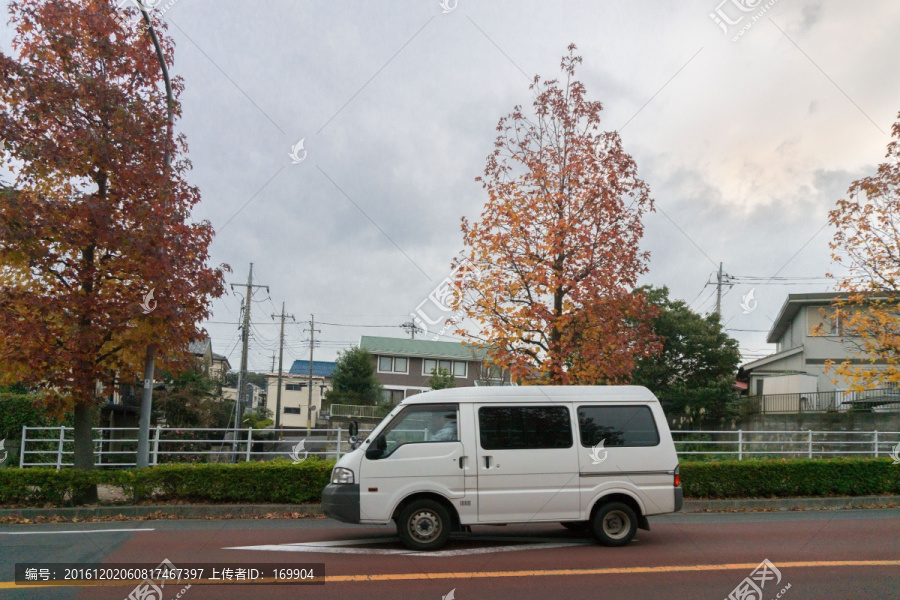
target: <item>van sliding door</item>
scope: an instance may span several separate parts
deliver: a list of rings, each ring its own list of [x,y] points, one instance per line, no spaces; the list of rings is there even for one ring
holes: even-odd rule
[[[577,450],[573,434],[572,407],[567,404],[556,404],[549,406],[492,404],[476,405],[476,418],[478,425],[477,465],[478,481],[478,522],[508,522],[553,521],[577,519],[579,515],[579,483]]]

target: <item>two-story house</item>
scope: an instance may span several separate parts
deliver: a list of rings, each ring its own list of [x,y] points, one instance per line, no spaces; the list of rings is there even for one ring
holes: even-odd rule
[[[288,373],[282,375],[281,411],[280,424],[286,428],[306,427],[308,417],[311,424],[315,426],[320,417],[324,396],[332,387],[332,377],[336,364],[331,361],[312,361],[312,394],[310,403],[310,384],[309,369],[310,365],[308,360],[295,360]],[[267,376],[267,407],[274,415],[277,403],[278,375],[270,372]]]
[[[832,304],[835,299],[847,295],[839,292],[789,294],[767,336],[767,342],[776,345],[776,353],[744,365],[742,369],[749,377],[748,393],[752,396],[783,394],[807,394],[847,390],[851,385],[839,377],[833,368],[826,372],[826,362],[840,363],[848,359],[852,361],[867,360],[861,357],[852,337],[845,335],[840,319],[836,318]]]
[[[440,341],[372,336],[361,336],[360,347],[368,351],[373,357],[378,378],[385,390],[385,400],[394,404],[409,396],[430,390],[430,381],[433,372],[443,368],[453,375],[456,387],[509,384],[509,373],[486,363],[486,352],[460,343]]]

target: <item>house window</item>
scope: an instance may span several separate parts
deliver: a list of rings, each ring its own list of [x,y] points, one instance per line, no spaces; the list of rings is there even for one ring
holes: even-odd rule
[[[402,401],[405,395],[404,390],[397,390],[383,389],[383,398],[385,402],[390,405],[395,405]]]
[[[287,414],[301,414],[301,408],[299,407],[290,407],[286,406],[284,409],[284,413]]]
[[[286,388],[285,386],[286,391],[300,391],[304,389],[305,388],[305,384],[286,384]]]
[[[380,356],[378,360],[378,371],[388,373],[408,373],[408,359],[405,357]]]
[[[491,381],[502,381],[503,377],[503,371],[501,366],[489,364],[483,366],[482,372],[486,380]]]
[[[756,386],[755,395],[759,396],[763,395],[763,389],[764,379],[761,378],[756,380]]]
[[[467,363],[463,361],[440,360],[434,359],[425,359],[423,362],[423,375],[430,376],[439,369],[443,369],[455,376],[465,378],[467,375]]]

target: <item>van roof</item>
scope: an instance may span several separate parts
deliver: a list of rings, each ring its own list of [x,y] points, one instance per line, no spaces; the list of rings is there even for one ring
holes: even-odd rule
[[[481,403],[498,402],[517,402],[540,403],[572,401],[622,401],[659,402],[656,398],[646,387],[640,386],[493,386],[489,387],[468,387],[444,389],[417,394],[400,401],[402,405],[451,402],[477,402]]]

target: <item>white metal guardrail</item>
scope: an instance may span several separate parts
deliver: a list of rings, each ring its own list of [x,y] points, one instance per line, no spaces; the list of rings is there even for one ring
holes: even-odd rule
[[[900,431],[766,431],[747,430],[725,431],[681,430],[672,432],[678,456],[692,456],[742,460],[746,458],[824,458],[841,456],[874,457],[885,457],[900,452]]]
[[[278,457],[299,460],[312,456],[324,458],[338,458],[350,449],[349,432],[341,429],[313,429],[308,436],[305,430],[285,430],[281,432],[271,429],[172,428],[156,427],[150,430],[150,465],[183,462],[245,462],[255,460],[270,460]],[[59,468],[73,466],[74,430],[70,427],[23,427],[19,450],[19,467],[39,466]],[[138,428],[93,428],[95,466],[118,467],[136,466]],[[361,430],[359,434],[362,439],[372,430]]]
[[[284,430],[280,437],[278,431],[270,429],[169,428],[158,427],[151,429],[150,450],[150,465],[180,462],[243,462],[257,460],[270,460],[277,457],[298,460],[311,456],[338,458],[350,449],[349,433],[342,429],[315,429],[307,436],[305,430]],[[900,431],[743,431],[682,430],[672,432],[679,456],[717,459],[778,458],[817,458],[841,456],[882,457],[900,454]],[[71,466],[74,447],[73,429],[66,427],[23,427],[19,453],[19,467],[54,467],[58,469]],[[94,428],[95,465],[109,467],[135,467],[138,428]],[[363,438],[372,430],[360,430],[359,435]]]

